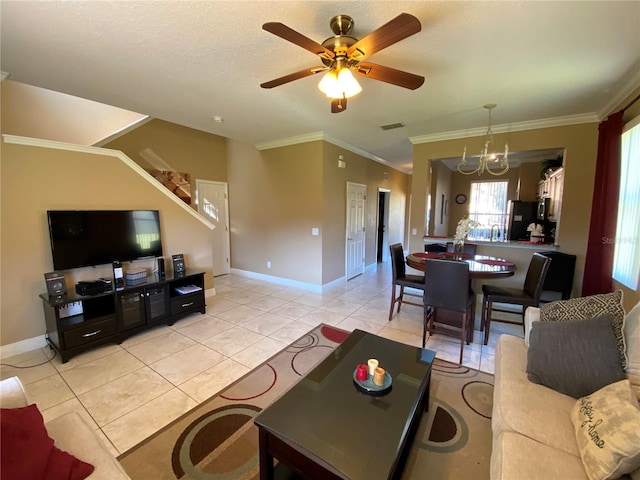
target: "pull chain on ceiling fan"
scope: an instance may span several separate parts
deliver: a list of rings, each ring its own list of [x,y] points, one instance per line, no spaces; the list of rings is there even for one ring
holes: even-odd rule
[[[263,24],[263,29],[303,48],[317,55],[324,65],[305,69],[261,84],[261,88],[271,88],[322,72],[326,72],[318,86],[321,91],[331,99],[331,112],[336,113],[346,110],[347,99],[359,93],[362,89],[353,75],[354,74],[414,90],[420,87],[424,82],[424,77],[369,62],[362,62],[368,57],[391,45],[421,31],[421,24],[417,18],[407,13],[403,13],[359,40],[348,35],[353,28],[354,22],[352,18],[346,15],[339,15],[332,18],[330,25],[334,35],[320,44],[279,22],[271,22]]]

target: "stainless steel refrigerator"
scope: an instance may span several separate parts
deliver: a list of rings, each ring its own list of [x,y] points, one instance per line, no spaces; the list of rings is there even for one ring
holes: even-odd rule
[[[536,223],[538,202],[528,202],[516,200],[508,202],[507,235],[507,240],[529,240],[530,238],[527,228],[532,223]]]

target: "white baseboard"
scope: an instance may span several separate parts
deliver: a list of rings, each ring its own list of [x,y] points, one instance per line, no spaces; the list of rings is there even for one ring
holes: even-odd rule
[[[232,273],[249,278],[258,279],[285,286],[305,290],[314,293],[321,294],[325,290],[334,286],[344,284],[347,280],[343,277],[342,277],[329,283],[322,285],[311,284],[306,282],[302,282],[275,276],[267,275],[255,272],[248,271],[232,268]]]
[[[5,359],[47,346],[45,335],[40,335],[42,336],[35,337],[10,344],[6,345],[0,347],[0,358]]]
[[[216,295],[216,289],[214,288],[206,290],[205,291],[205,298],[207,298],[212,297]]]

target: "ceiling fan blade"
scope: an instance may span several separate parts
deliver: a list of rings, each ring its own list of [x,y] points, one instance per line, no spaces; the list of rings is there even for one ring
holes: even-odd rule
[[[267,89],[282,85],[298,79],[304,78],[329,69],[326,67],[316,67],[318,66],[309,68],[293,73],[278,78],[261,84],[260,86]]]
[[[369,56],[395,43],[421,31],[421,25],[418,19],[414,16],[407,13],[402,13],[394,19],[375,30],[368,35],[357,42],[348,49],[347,55],[350,60],[360,61]]]
[[[414,90],[423,85],[425,78],[421,76],[384,66],[367,62],[363,62],[358,64],[354,70],[356,74],[368,78],[381,81],[409,89]]]
[[[334,52],[283,24],[279,22],[270,22],[263,24],[262,28],[267,31],[307,50],[323,58],[330,60],[334,58],[335,56]]]
[[[346,96],[341,98],[335,98],[331,100],[331,113],[339,113],[345,111],[347,107],[347,100]]]

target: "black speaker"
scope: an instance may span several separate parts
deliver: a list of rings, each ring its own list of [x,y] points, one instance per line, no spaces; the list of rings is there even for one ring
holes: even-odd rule
[[[117,261],[112,262],[114,277],[114,283],[116,290],[120,290],[124,289],[124,275],[123,268],[121,262]]]
[[[158,277],[161,281],[165,279],[165,263],[164,258],[161,257],[157,259],[157,271]]]
[[[172,255],[173,269],[174,275],[179,275],[184,274],[185,270],[186,270],[184,258],[183,254],[174,254],[176,255]]]
[[[63,295],[67,292],[66,285],[64,277],[61,273],[57,272],[50,272],[44,274],[48,294],[51,296],[58,296]]]

